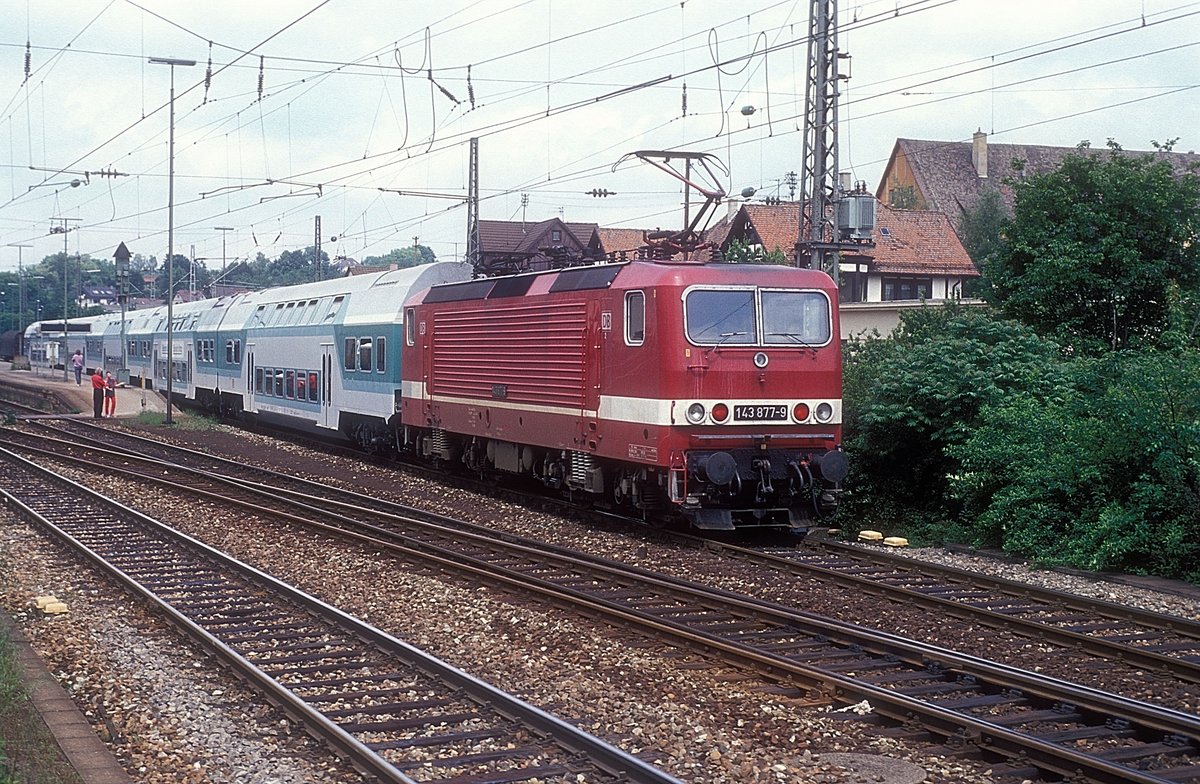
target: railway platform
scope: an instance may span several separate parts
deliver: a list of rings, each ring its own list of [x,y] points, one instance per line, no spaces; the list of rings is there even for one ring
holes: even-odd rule
[[[68,371],[68,377],[65,381],[62,371],[36,367],[30,370],[14,370],[8,362],[0,364],[0,385],[16,387],[50,393],[67,402],[83,416],[90,419],[92,408],[92,391],[88,375],[83,376],[82,384],[76,385],[72,371]],[[116,395],[117,404],[116,418],[133,418],[145,411],[165,414],[165,398],[155,390],[132,386],[118,387]],[[175,414],[181,414],[177,407]]]

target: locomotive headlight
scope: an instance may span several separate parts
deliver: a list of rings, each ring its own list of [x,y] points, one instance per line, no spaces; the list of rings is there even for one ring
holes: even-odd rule
[[[693,424],[699,424],[704,420],[706,412],[705,406],[698,402],[692,404],[687,408],[686,417],[689,422]]]
[[[833,409],[832,405],[826,402],[822,402],[816,407],[815,414],[817,421],[823,423],[827,423],[831,421],[833,417]]]

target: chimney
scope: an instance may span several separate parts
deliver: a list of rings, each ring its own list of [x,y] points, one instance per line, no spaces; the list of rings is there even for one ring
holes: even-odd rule
[[[987,134],[978,129],[973,135],[972,148],[972,162],[974,166],[978,177],[985,180],[988,176],[987,143]]]

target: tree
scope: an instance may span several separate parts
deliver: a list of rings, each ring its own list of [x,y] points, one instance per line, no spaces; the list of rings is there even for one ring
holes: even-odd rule
[[[726,261],[732,263],[755,264],[767,264],[784,265],[788,264],[787,258],[784,252],[778,248],[768,252],[762,246],[754,246],[739,240],[732,240],[723,255]]]
[[[1001,195],[993,188],[984,191],[974,205],[963,213],[959,222],[959,235],[965,250],[977,266],[982,266],[985,261],[993,257],[1002,247],[1002,228],[1008,217]]]
[[[1185,293],[1200,290],[1200,244],[1194,240],[1200,227],[1200,179],[1193,173],[1177,176],[1162,155],[1128,156],[1112,141],[1107,155],[1081,153],[1069,156],[1058,170],[1014,182],[1016,199],[1013,219],[1005,227],[1006,241],[983,268],[990,285],[986,296],[1006,314],[1024,321],[1040,333],[1056,339],[1072,352],[1090,354],[1133,346],[1154,346],[1167,324],[1169,286],[1178,285]]]
[[[1163,350],[1110,352],[1098,358],[1079,358],[1067,364],[1068,374],[1056,394],[1045,398],[1010,396],[983,410],[969,438],[951,451],[963,466],[952,489],[969,515],[977,513],[970,537],[977,544],[1002,547],[1006,552],[1046,563],[1062,563],[1093,570],[1117,570],[1194,580],[1200,577],[1200,351],[1186,344]]]
[[[871,514],[906,521],[907,534],[939,539],[948,534],[947,525],[959,525],[959,504],[947,491],[962,467],[953,449],[967,439],[982,409],[1008,397],[1042,399],[1054,393],[1061,375],[1059,347],[1016,322],[998,319],[982,309],[951,303],[939,308],[926,307],[905,312],[890,339],[871,338],[852,340],[846,349],[844,383],[846,447],[852,467],[850,512]]]
[[[370,267],[387,267],[393,264],[400,269],[436,262],[436,254],[429,247],[418,244],[413,246],[394,249],[383,256],[367,256],[362,261],[362,265]]]

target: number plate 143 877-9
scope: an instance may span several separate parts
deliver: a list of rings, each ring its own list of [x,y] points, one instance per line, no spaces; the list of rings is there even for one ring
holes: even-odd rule
[[[787,405],[734,405],[733,410],[733,420],[738,421],[783,421],[787,419]]]

